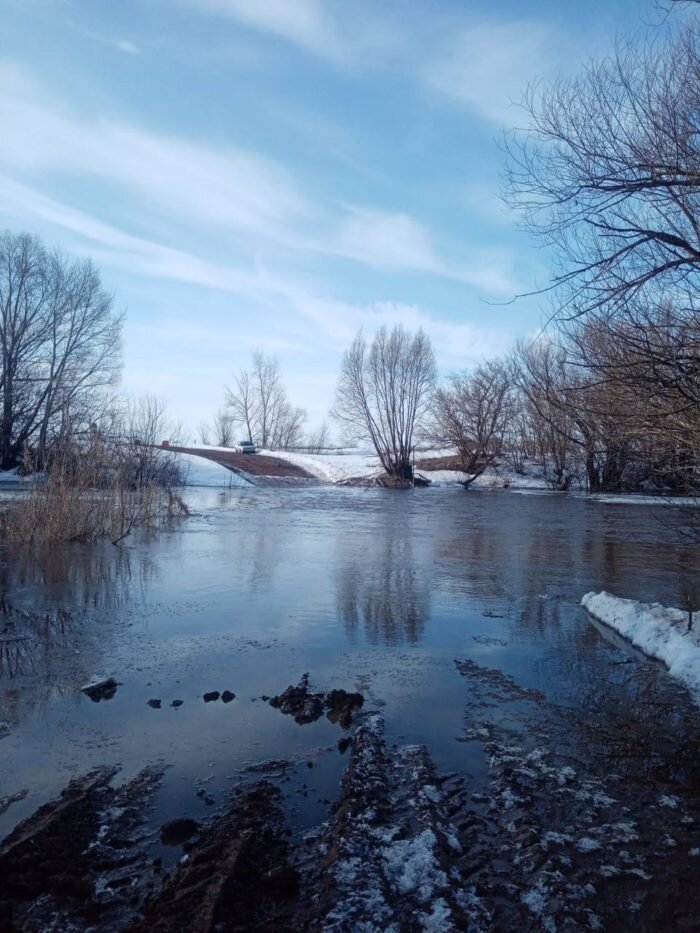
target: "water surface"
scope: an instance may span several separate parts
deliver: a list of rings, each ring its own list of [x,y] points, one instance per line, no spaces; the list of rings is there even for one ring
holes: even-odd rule
[[[57,794],[72,776],[98,764],[120,764],[126,777],[152,762],[168,766],[154,818],[210,812],[196,792],[204,788],[217,804],[249,767],[273,759],[291,759],[299,766],[287,789],[290,818],[300,828],[324,817],[347,759],[336,750],[340,727],[324,720],[302,727],[263,702],[308,671],[315,689],[341,687],[363,691],[367,708],[382,711],[390,740],[427,744],[438,768],[468,773],[477,787],[487,771],[482,750],[465,738],[465,716],[475,701],[469,681],[454,664],[465,659],[510,676],[523,688],[540,690],[546,701],[542,727],[592,771],[621,770],[642,788],[652,785],[695,797],[699,786],[697,707],[660,665],[641,657],[588,618],[578,604],[585,591],[605,589],[624,597],[682,605],[698,571],[698,552],[657,517],[657,510],[554,495],[521,495],[507,491],[331,489],[305,488],[189,491],[193,517],[158,538],[128,538],[121,547],[65,545],[41,554],[3,552],[0,568],[0,596],[8,610],[0,626],[30,638],[7,645],[0,659],[0,720],[9,724],[9,735],[0,740],[0,797],[25,789],[28,795],[0,816],[0,838],[41,803]],[[78,689],[96,673],[113,674],[121,684],[113,698],[95,704]],[[512,704],[496,704],[496,715],[521,734],[527,730]],[[227,688],[237,695],[232,704],[204,703],[202,693]],[[159,711],[146,705],[151,698],[162,699]]]

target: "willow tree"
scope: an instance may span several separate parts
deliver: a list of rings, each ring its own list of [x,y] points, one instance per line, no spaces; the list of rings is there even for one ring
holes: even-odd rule
[[[412,461],[417,429],[425,417],[434,385],[436,370],[433,350],[429,338],[421,329],[413,335],[400,326],[396,326],[390,331],[385,327],[380,328],[370,346],[360,331],[344,355],[336,395],[334,415],[343,426],[347,435],[357,439],[369,440],[374,447],[384,470],[393,481],[400,484],[410,482],[413,477]]]

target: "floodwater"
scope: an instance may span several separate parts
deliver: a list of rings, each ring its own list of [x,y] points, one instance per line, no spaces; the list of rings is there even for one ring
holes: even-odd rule
[[[591,501],[576,496],[440,489],[408,491],[301,487],[187,491],[194,514],[175,529],[154,538],[129,538],[120,546],[63,546],[42,554],[2,554],[0,567],[1,629],[11,636],[0,652],[0,719],[9,727],[0,742],[0,798],[27,791],[0,816],[0,837],[90,766],[119,764],[126,779],[148,764],[168,766],[152,817],[155,823],[179,815],[208,816],[235,783],[269,760],[290,759],[298,768],[285,790],[290,824],[300,830],[324,818],[347,760],[337,749],[340,727],[324,719],[301,727],[260,698],[280,693],[308,671],[312,688],[360,690],[367,710],[381,711],[389,741],[426,744],[438,770],[467,774],[475,795],[488,784],[488,761],[475,735],[484,717],[528,747],[534,733],[592,777],[620,774],[631,794],[664,793],[695,802],[700,791],[700,709],[657,663],[644,658],[590,620],[578,604],[584,592],[603,589],[631,598],[684,606],[696,582],[700,553],[658,517],[665,509]],[[494,684],[495,671],[541,697],[536,722]],[[113,698],[94,703],[78,689],[96,674],[112,675],[121,683]],[[229,704],[202,701],[204,692],[228,689],[237,695]],[[455,661],[470,661],[491,673],[480,679]],[[161,709],[150,708],[148,699],[161,699]]]

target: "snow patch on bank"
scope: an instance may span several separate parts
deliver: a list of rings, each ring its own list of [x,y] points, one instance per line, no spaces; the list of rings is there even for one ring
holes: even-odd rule
[[[333,484],[354,478],[377,476],[383,471],[377,456],[368,452],[360,451],[349,453],[308,454],[289,451],[260,450],[260,454],[286,461],[303,469],[308,473],[324,482]]]
[[[590,592],[583,597],[581,604],[594,618],[612,628],[649,656],[662,660],[668,668],[670,674],[690,688],[696,700],[700,704],[700,612],[693,613],[693,627],[689,632],[689,615],[687,611],[675,608],[668,608],[658,604],[647,604],[628,599],[620,598],[604,591],[599,593]]]

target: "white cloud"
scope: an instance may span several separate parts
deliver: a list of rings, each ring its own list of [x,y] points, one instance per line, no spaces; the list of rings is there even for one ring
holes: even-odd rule
[[[436,52],[425,64],[421,75],[429,87],[486,119],[502,125],[511,126],[523,119],[519,103],[528,84],[537,78],[551,77],[571,53],[571,42],[551,25],[535,20],[497,20],[462,26],[436,47]]]
[[[232,148],[222,151],[107,120],[76,117],[18,69],[5,67],[0,73],[0,123],[3,127],[3,144],[0,148],[0,163],[26,173],[29,169],[44,176],[69,175],[98,178],[139,197],[140,209],[156,210],[163,216],[185,218],[190,223],[216,224],[280,239],[288,225],[311,209],[282,168],[256,155]]]
[[[124,39],[115,39],[114,43],[117,49],[127,54],[134,55],[140,54],[140,48],[132,41]]]
[[[184,0],[191,6],[204,12],[232,18],[249,27],[272,34],[324,57],[333,58],[342,58],[344,54],[342,41],[333,21],[327,14],[327,5],[320,0]]]
[[[351,208],[346,218],[341,221],[336,238],[331,247],[342,255],[354,258],[365,263],[382,267],[404,269],[409,268],[431,272],[439,272],[440,264],[434,254],[428,231],[412,218],[404,214],[392,214],[369,209],[357,209]]]
[[[284,254],[295,258],[313,253],[333,255],[390,272],[420,272],[465,282],[491,295],[505,296],[519,290],[510,272],[510,258],[503,252],[470,249],[470,260],[447,260],[440,256],[426,227],[407,214],[387,212],[374,208],[324,204],[307,197],[287,170],[273,160],[233,147],[219,148],[154,132],[110,120],[76,116],[19,68],[0,65],[0,124],[4,129],[0,166],[20,174],[40,177],[43,183],[70,178],[98,178],[108,199],[124,204],[124,196],[132,198],[141,225],[170,226],[171,236],[191,237],[196,230],[210,240],[215,229],[229,236],[226,247],[252,262],[260,253],[272,258]]]

